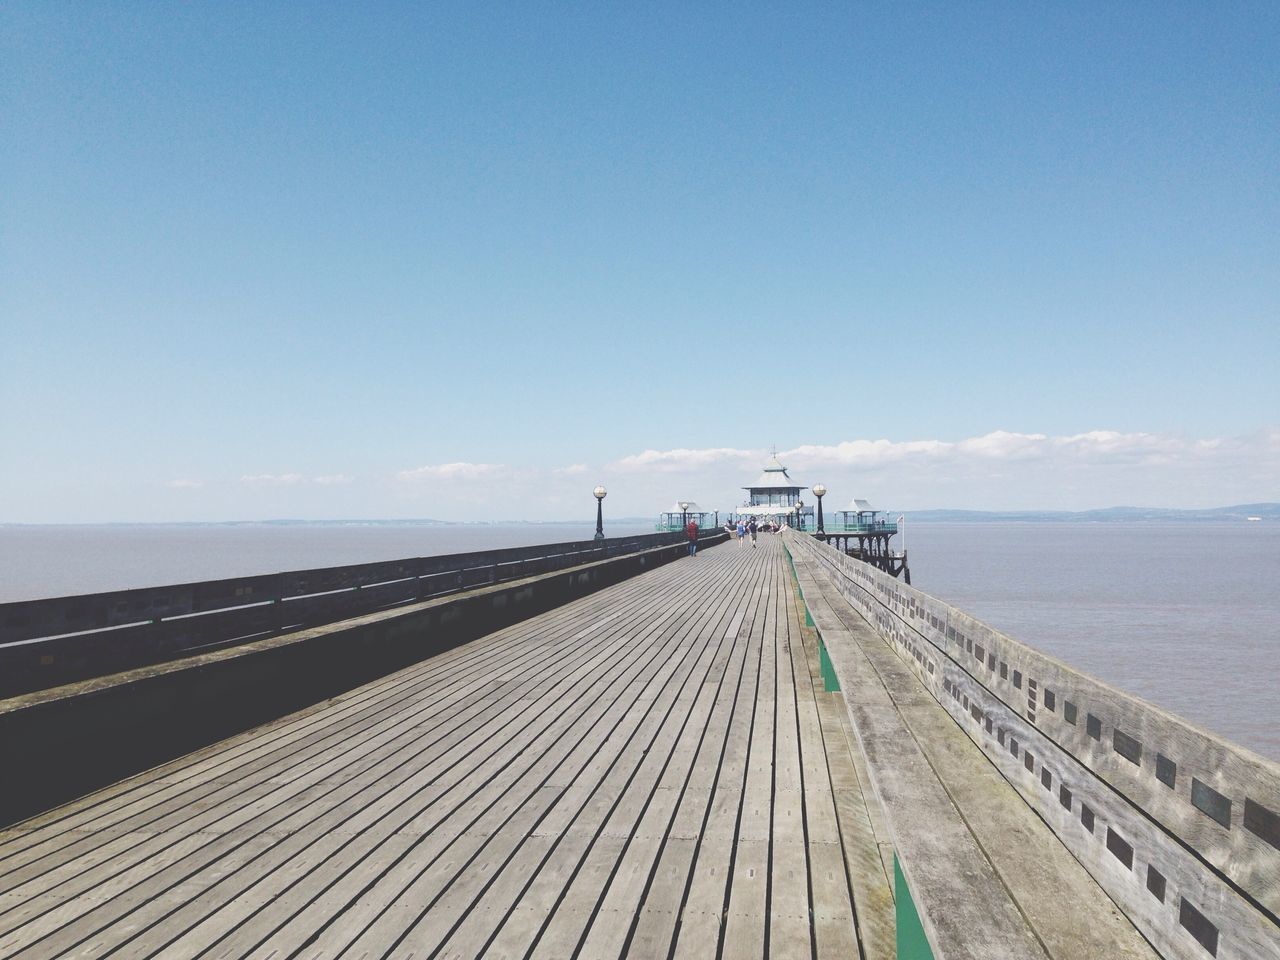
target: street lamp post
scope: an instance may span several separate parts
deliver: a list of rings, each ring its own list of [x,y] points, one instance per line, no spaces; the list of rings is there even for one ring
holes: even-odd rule
[[[803,524],[803,510],[805,505],[802,500],[798,500],[796,504],[797,518],[797,529],[801,531],[804,529]]]
[[[602,485],[597,485],[593,492],[593,494],[597,500],[597,522],[594,540],[603,540],[604,538],[602,515],[602,503],[604,498],[607,494],[606,488]]]
[[[822,505],[822,499],[825,495],[827,491],[824,484],[820,483],[811,488],[817,498],[817,522],[816,533],[819,535],[825,535]]]
[[[680,501],[679,505],[680,505],[682,512],[682,530],[687,530],[688,522],[688,514],[689,502],[685,501]]]

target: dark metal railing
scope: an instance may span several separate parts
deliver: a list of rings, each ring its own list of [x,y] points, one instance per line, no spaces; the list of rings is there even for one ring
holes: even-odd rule
[[[683,534],[673,533],[551,544],[361,564],[0,604],[0,698],[259,639],[289,631],[322,625],[488,585],[515,580],[682,541]]]
[[[883,520],[871,521],[862,521],[838,519],[834,520],[826,520],[824,526],[825,532],[836,533],[845,533],[869,535],[894,535],[898,533],[898,525],[896,521]]]

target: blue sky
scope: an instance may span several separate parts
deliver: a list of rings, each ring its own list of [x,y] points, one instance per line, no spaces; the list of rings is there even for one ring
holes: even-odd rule
[[[1125,503],[1183,506],[1280,499],[1280,11],[1276,4],[604,5],[132,5],[12,3],[0,13],[0,522],[428,516],[566,518],[592,509],[589,488],[603,479],[616,514],[653,514],[681,496],[728,507],[774,443],[804,481],[901,507],[1089,507]]]

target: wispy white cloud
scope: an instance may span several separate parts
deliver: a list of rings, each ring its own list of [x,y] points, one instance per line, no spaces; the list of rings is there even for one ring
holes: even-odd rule
[[[782,452],[783,459],[802,467],[829,465],[871,466],[909,461],[955,462],[984,460],[1007,461],[1056,459],[1125,462],[1165,462],[1172,458],[1191,458],[1240,449],[1242,441],[1232,438],[1189,439],[1173,435],[1139,432],[1126,433],[1099,430],[1070,435],[1054,436],[1038,433],[1019,433],[999,431],[956,441],[930,440],[893,441],[885,439],[845,441],[830,445],[806,445]]]
[[[1125,504],[1157,506],[1213,506],[1275,499],[1280,466],[1280,428],[1270,427],[1246,435],[1197,437],[1152,431],[1091,430],[1073,433],[996,430],[962,438],[852,438],[793,447],[777,454],[801,484],[824,483],[831,492],[827,504],[837,509],[858,495],[881,507],[907,510],[940,507],[987,509],[1079,509]],[[548,519],[581,516],[594,520],[595,502],[590,489],[599,481],[607,486],[606,516],[650,516],[685,498],[711,509],[732,509],[771,456],[768,448],[711,447],[646,448],[612,461],[553,464],[452,461],[393,471],[356,499],[359,481],[345,473],[318,474],[294,472],[247,474],[239,478],[242,489],[259,488],[257,498],[275,497],[286,503],[275,510],[329,509],[334,502],[367,503],[366,494],[388,498],[382,510],[460,519],[490,516]],[[167,483],[173,489],[195,489],[200,479],[178,478]]]
[[[1032,458],[1043,454],[1045,442],[1049,439],[1045,434],[1022,434],[1000,430],[980,436],[961,440],[952,447],[940,444],[937,452],[945,454],[953,451],[960,455],[969,455],[1000,460],[1014,459],[1019,460]]]
[[[489,478],[501,475],[507,471],[506,465],[483,463],[454,462],[436,465],[426,465],[416,468],[399,471],[395,476],[399,481],[412,483],[436,480],[465,480]]]
[[[650,472],[657,471],[672,472],[691,471],[724,464],[753,464],[761,458],[759,452],[732,448],[710,448],[696,449],[681,448],[663,451],[648,449],[640,453],[624,457],[610,465],[610,469],[620,472]]]
[[[940,456],[951,445],[935,440],[905,441],[892,441],[882,439],[845,441],[830,445],[805,445],[781,452],[778,457],[788,466],[794,466],[828,463],[856,465],[866,465],[901,461],[910,457],[925,458]]]
[[[195,489],[203,487],[205,483],[201,480],[185,478],[177,478],[165,482],[165,486],[172,489]]]
[[[985,509],[1050,508],[1077,509],[1124,504],[1159,506],[1207,506],[1275,499],[1275,476],[1280,475],[1280,430],[1270,428],[1243,436],[1193,437],[1169,433],[1098,430],[1059,435],[1001,430],[959,439],[849,439],[831,443],[796,446],[777,455],[802,483],[824,482],[839,505],[855,495],[906,508],[946,506]],[[742,485],[754,480],[769,451],[714,447],[700,449],[646,450],[612,463],[603,476],[616,476],[617,507],[641,514],[648,506],[686,497],[724,509],[740,501]]]

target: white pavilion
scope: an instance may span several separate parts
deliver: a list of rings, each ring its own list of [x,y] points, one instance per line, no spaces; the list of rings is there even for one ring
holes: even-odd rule
[[[775,451],[754,484],[743,488],[748,492],[747,501],[735,509],[735,515],[788,524],[803,530],[807,524],[805,518],[813,516],[813,506],[803,502],[801,491],[809,488],[790,477],[787,468],[780,463]]]

